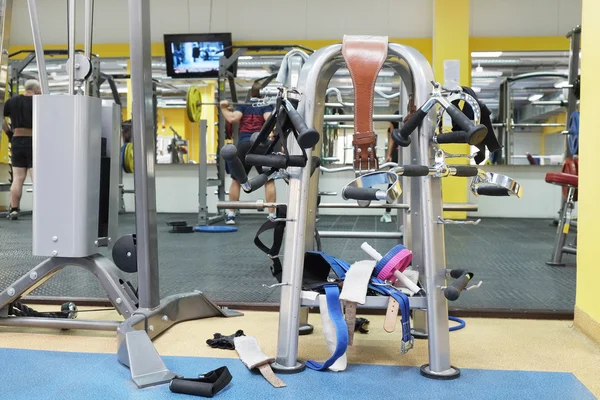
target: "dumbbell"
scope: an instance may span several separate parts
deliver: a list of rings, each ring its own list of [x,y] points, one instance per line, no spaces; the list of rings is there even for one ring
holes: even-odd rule
[[[397,280],[403,283],[405,287],[406,287],[414,293],[418,293],[423,290],[419,287],[405,275],[403,273],[405,269],[409,266],[412,260],[412,252],[401,245],[397,245],[389,251],[383,256],[367,243],[365,241],[360,247],[371,257],[377,261],[374,271],[374,274],[377,278],[394,283]]]

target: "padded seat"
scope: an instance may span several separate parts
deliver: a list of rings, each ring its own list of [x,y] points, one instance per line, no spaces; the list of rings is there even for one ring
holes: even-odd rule
[[[544,180],[548,183],[554,184],[562,186],[569,186],[578,187],[578,176],[570,174],[562,173],[557,173],[553,172],[551,173],[547,173]]]

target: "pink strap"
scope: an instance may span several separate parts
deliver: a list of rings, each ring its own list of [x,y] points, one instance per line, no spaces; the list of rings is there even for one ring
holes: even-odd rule
[[[410,264],[412,260],[413,255],[411,251],[407,249],[404,249],[399,252],[385,265],[377,276],[380,279],[384,280],[388,280],[393,283],[398,279],[394,276],[394,272],[397,271],[403,272]]]

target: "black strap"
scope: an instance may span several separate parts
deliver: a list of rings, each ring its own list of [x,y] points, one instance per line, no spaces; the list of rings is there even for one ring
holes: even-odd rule
[[[232,377],[227,367],[223,366],[215,370],[202,375],[195,379],[191,378],[184,378],[178,377],[171,380],[169,387],[172,392],[177,393],[193,395],[212,398],[216,394],[228,385],[231,381]]]
[[[281,261],[279,258],[279,254],[283,241],[284,232],[286,224],[285,220],[287,213],[287,208],[285,205],[281,205],[276,208],[276,220],[267,220],[258,230],[255,237],[254,242],[257,247],[269,256],[273,263],[271,267],[271,272],[280,284],[281,283],[282,273],[282,266]],[[269,248],[260,240],[259,236],[263,233],[270,230],[273,230],[273,245]]]

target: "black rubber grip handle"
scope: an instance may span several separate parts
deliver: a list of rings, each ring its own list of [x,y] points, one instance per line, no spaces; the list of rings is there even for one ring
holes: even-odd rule
[[[450,301],[454,301],[458,299],[461,293],[467,286],[469,282],[473,276],[473,274],[469,272],[464,272],[461,276],[454,280],[451,285],[450,285],[444,289],[444,294],[446,298]]]
[[[296,155],[290,155],[289,158],[288,162],[288,166],[297,167],[305,167],[307,162],[307,161],[304,156]]]
[[[344,199],[363,200],[378,200],[377,195],[378,189],[374,188],[350,187],[345,187],[342,192],[342,196]]]
[[[477,194],[483,196],[494,196],[498,197],[505,196],[510,196],[510,191],[507,189],[502,187],[487,185],[489,186],[481,186],[477,187]]]
[[[442,144],[465,143],[468,143],[468,136],[467,132],[463,131],[454,131],[452,132],[444,133],[435,136],[437,143]]]
[[[399,131],[393,131],[392,137],[397,144],[402,147],[407,147],[410,145],[411,141],[409,137],[412,132],[420,125],[427,115],[427,113],[420,108],[407,120]]]
[[[265,185],[269,179],[269,175],[265,173],[263,173],[248,179],[247,183],[249,187],[250,185],[250,190],[245,192],[249,193],[258,189]]]
[[[449,274],[453,279],[457,279],[461,276],[466,273],[466,271],[462,269],[451,269],[453,270],[449,270]]]
[[[475,126],[473,122],[459,109],[454,105],[450,104],[451,105],[445,109],[451,117],[453,122],[457,124],[461,129],[465,131],[467,136],[466,143],[472,145],[476,145],[480,143],[484,140],[487,135],[487,128],[482,124]]]
[[[319,168],[321,164],[321,160],[320,157],[316,156],[312,156],[311,165],[311,176]]]
[[[454,168],[457,172],[452,176],[463,177],[472,177],[477,176],[479,171],[477,167],[473,166],[453,165],[448,167]]]
[[[428,176],[429,174],[429,167],[420,165],[404,165],[403,168],[404,169],[403,176],[412,177]]]
[[[263,167],[268,167],[272,168],[283,169],[287,168],[287,161],[286,157],[282,155],[272,154],[268,155],[256,154],[247,154],[245,160],[247,165]]]
[[[243,184],[247,182],[248,178],[243,165],[237,154],[237,149],[233,144],[228,144],[223,147],[220,154],[228,165],[230,172],[232,176],[238,183]]]
[[[317,144],[319,140],[320,136],[316,129],[312,128],[308,128],[304,120],[297,111],[292,105],[288,100],[286,103],[286,109],[289,119],[294,127],[295,131],[299,134],[297,139],[298,143],[301,147],[306,149],[311,148]]]

